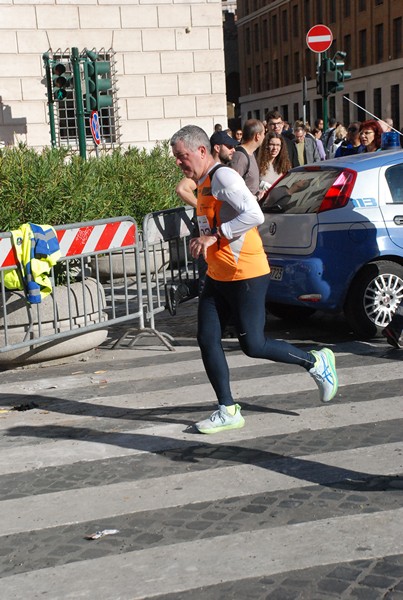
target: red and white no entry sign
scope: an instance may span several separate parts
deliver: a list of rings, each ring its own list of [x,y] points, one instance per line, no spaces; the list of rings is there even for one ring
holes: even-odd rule
[[[306,42],[309,49],[314,52],[319,53],[324,52],[329,49],[332,43],[333,39],[333,35],[331,31],[326,25],[319,24],[312,27],[308,32],[306,38]]]

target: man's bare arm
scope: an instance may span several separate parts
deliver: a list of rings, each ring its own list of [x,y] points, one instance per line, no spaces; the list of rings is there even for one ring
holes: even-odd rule
[[[185,177],[180,181],[175,190],[177,194],[181,199],[185,203],[195,208],[197,204],[197,200],[194,193],[197,187],[196,183],[191,179]]]

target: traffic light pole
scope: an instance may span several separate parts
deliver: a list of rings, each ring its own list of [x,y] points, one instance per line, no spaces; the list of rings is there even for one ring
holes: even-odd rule
[[[56,148],[57,144],[56,135],[55,121],[53,101],[52,92],[52,78],[50,62],[50,58],[48,53],[43,53],[43,59],[45,64],[46,80],[47,89],[48,105],[49,118],[50,130],[51,144],[52,148]]]
[[[323,120],[323,131],[326,131],[328,127],[328,97],[326,77],[327,67],[327,52],[324,52],[319,55],[319,69],[321,69],[323,79],[322,98]]]
[[[76,103],[76,118],[79,146],[80,156],[86,161],[86,144],[85,121],[80,74],[80,60],[78,48],[74,47],[71,50],[71,58],[73,70],[75,99]]]

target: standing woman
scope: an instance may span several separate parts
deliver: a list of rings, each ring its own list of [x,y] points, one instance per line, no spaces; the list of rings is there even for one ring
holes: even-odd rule
[[[289,158],[285,140],[282,135],[274,132],[267,133],[259,150],[257,160],[259,168],[260,178],[260,188],[261,192],[267,191],[281,175],[285,174],[292,166]]]
[[[373,152],[377,151],[381,149],[381,138],[383,131],[381,126],[378,121],[374,120],[368,120],[361,123],[359,134],[360,138],[361,144],[365,147],[364,152]]]

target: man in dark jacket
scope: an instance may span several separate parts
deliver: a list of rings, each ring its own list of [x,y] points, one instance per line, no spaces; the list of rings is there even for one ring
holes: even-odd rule
[[[302,122],[298,122],[294,128],[295,139],[294,143],[296,147],[299,165],[310,164],[315,162],[319,162],[321,159],[316,141],[312,136],[306,136],[306,130]]]

